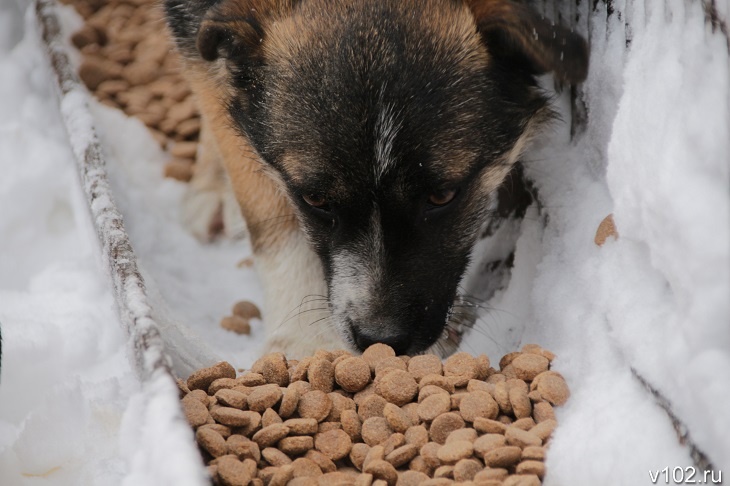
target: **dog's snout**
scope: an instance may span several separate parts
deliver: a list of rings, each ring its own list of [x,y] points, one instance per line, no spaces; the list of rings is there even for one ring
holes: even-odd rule
[[[355,343],[359,350],[363,351],[374,343],[383,343],[393,348],[397,355],[406,355],[411,343],[408,333],[398,333],[386,335],[370,335],[354,328],[353,331]]]

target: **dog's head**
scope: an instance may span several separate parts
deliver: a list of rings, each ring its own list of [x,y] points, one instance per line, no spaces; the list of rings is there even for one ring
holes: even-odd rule
[[[581,37],[545,22],[521,3],[505,0],[289,0],[223,0],[208,11],[198,30],[196,47],[202,58],[226,70],[231,97],[228,101],[231,119],[283,187],[325,270],[333,318],[344,337],[362,350],[374,342],[387,342],[400,353],[419,353],[439,339],[450,316],[477,232],[488,217],[488,201],[509,172],[529,136],[550,114],[545,97],[537,89],[534,76],[551,70],[563,81],[576,82],[586,77],[587,48]]]

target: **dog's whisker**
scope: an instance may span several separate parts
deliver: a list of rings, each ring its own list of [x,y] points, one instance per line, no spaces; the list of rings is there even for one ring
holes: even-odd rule
[[[317,323],[331,318],[333,316],[329,315],[326,315],[326,316],[319,318],[309,323],[307,326],[311,326]],[[323,332],[325,331],[320,330],[318,332]]]
[[[302,305],[311,303],[316,302],[328,302],[329,298],[325,296],[311,295],[304,297],[301,302],[300,306]]]
[[[307,324],[304,324],[302,328],[308,330],[305,332],[312,332],[312,329],[315,329],[314,336],[323,336],[332,331],[329,327],[329,320],[331,317],[331,315],[326,315]],[[320,324],[319,326],[315,326],[315,324]]]
[[[492,344],[498,347],[502,348],[503,346],[500,341],[496,337],[495,333],[491,331],[495,328],[492,321],[492,325],[482,318],[478,316],[470,328],[471,332],[475,332],[489,340]]]
[[[459,291],[457,298],[457,302],[463,302],[477,305],[481,304],[485,304],[486,300],[475,296],[468,293],[465,288],[460,285],[456,287]]]
[[[329,307],[319,308],[308,309],[301,312],[297,314],[298,323],[297,324],[300,329],[311,328],[313,323],[321,322],[325,325],[327,319],[331,318],[331,313]],[[308,324],[302,322],[302,319],[305,314],[311,314],[311,311],[316,311],[325,313],[323,317],[318,318]],[[326,326],[320,326],[320,328],[316,329],[314,336],[315,337],[322,335],[327,331]],[[307,332],[311,332],[309,329]]]
[[[284,316],[285,320],[284,322],[288,321],[292,313],[296,312],[298,308],[301,309],[304,305],[316,302],[324,302],[329,300],[326,296],[318,294],[308,294],[303,297],[298,306],[296,306]]]
[[[451,334],[447,334],[446,340],[446,344],[447,343],[456,348],[458,348],[461,344],[461,342],[456,340]],[[457,331],[452,328],[453,331],[457,332]]]
[[[329,311],[329,307],[321,307],[317,308],[314,308],[304,309],[289,317],[277,325],[280,327],[284,325],[294,319],[301,317],[303,314],[308,313],[314,311]]]
[[[515,314],[505,309],[501,309],[490,305],[483,300],[478,298],[466,295],[460,295],[461,299],[461,302],[455,302],[452,307],[461,308],[475,308],[488,313],[492,314],[496,312],[504,313],[515,318]]]
[[[447,327],[457,333],[462,336],[469,331],[473,330],[492,339],[484,330],[480,329],[479,324],[483,323],[486,324],[481,318],[470,313],[462,313],[457,311],[453,313],[453,319],[447,323]],[[455,324],[458,327],[454,327]]]

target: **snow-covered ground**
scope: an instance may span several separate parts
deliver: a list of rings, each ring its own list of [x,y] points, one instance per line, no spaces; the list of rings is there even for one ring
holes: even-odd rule
[[[515,268],[509,287],[494,298],[464,346],[469,352],[487,352],[493,360],[525,343],[535,341],[560,355],[554,366],[566,376],[573,397],[559,411],[559,425],[548,456],[548,485],[651,485],[649,471],[694,466],[689,450],[680,444],[668,415],[633,374],[641,375],[671,403],[671,411],[688,427],[692,441],[709,456],[716,473],[730,474],[730,240],[730,65],[726,38],[706,25],[701,1],[641,0],[613,2],[611,16],[601,4],[589,15],[587,2],[568,13],[591,40],[592,66],[582,90],[588,111],[588,125],[571,142],[568,92],[555,97],[565,120],[537,142],[527,157],[528,175],[535,180],[544,207],[532,210],[520,229]],[[176,427],[150,427],[158,417],[177,415],[170,392],[151,408],[128,358],[129,353],[82,194],[45,59],[24,0],[0,0],[0,319],[4,339],[0,399],[0,485],[46,484],[183,484],[170,478],[189,477],[189,484],[201,484],[194,464],[155,462],[180,444],[160,435]],[[160,177],[164,156],[140,123],[102,105],[91,106],[106,152],[112,186],[146,281],[154,312],[178,374],[222,358],[242,367],[251,362],[263,339],[256,327],[251,337],[234,336],[218,327],[218,320],[231,304],[243,298],[260,303],[261,296],[254,270],[236,266],[250,251],[241,241],[201,245],[178,224],[183,185]],[[613,212],[621,238],[598,248],[592,241],[599,222]],[[149,475],[154,468],[177,468],[178,476]],[[716,2],[721,19],[730,17],[730,5]],[[177,441],[192,441],[192,435],[179,426]]]

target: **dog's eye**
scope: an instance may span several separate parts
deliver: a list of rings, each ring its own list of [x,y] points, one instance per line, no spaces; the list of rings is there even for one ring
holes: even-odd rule
[[[302,195],[303,200],[309,205],[313,207],[318,209],[325,210],[329,209],[329,206],[327,200],[324,195],[320,194],[312,193],[314,194],[306,194]]]
[[[457,193],[456,190],[451,189],[432,193],[428,198],[428,204],[433,207],[440,207],[444,206],[448,204],[453,200]]]

